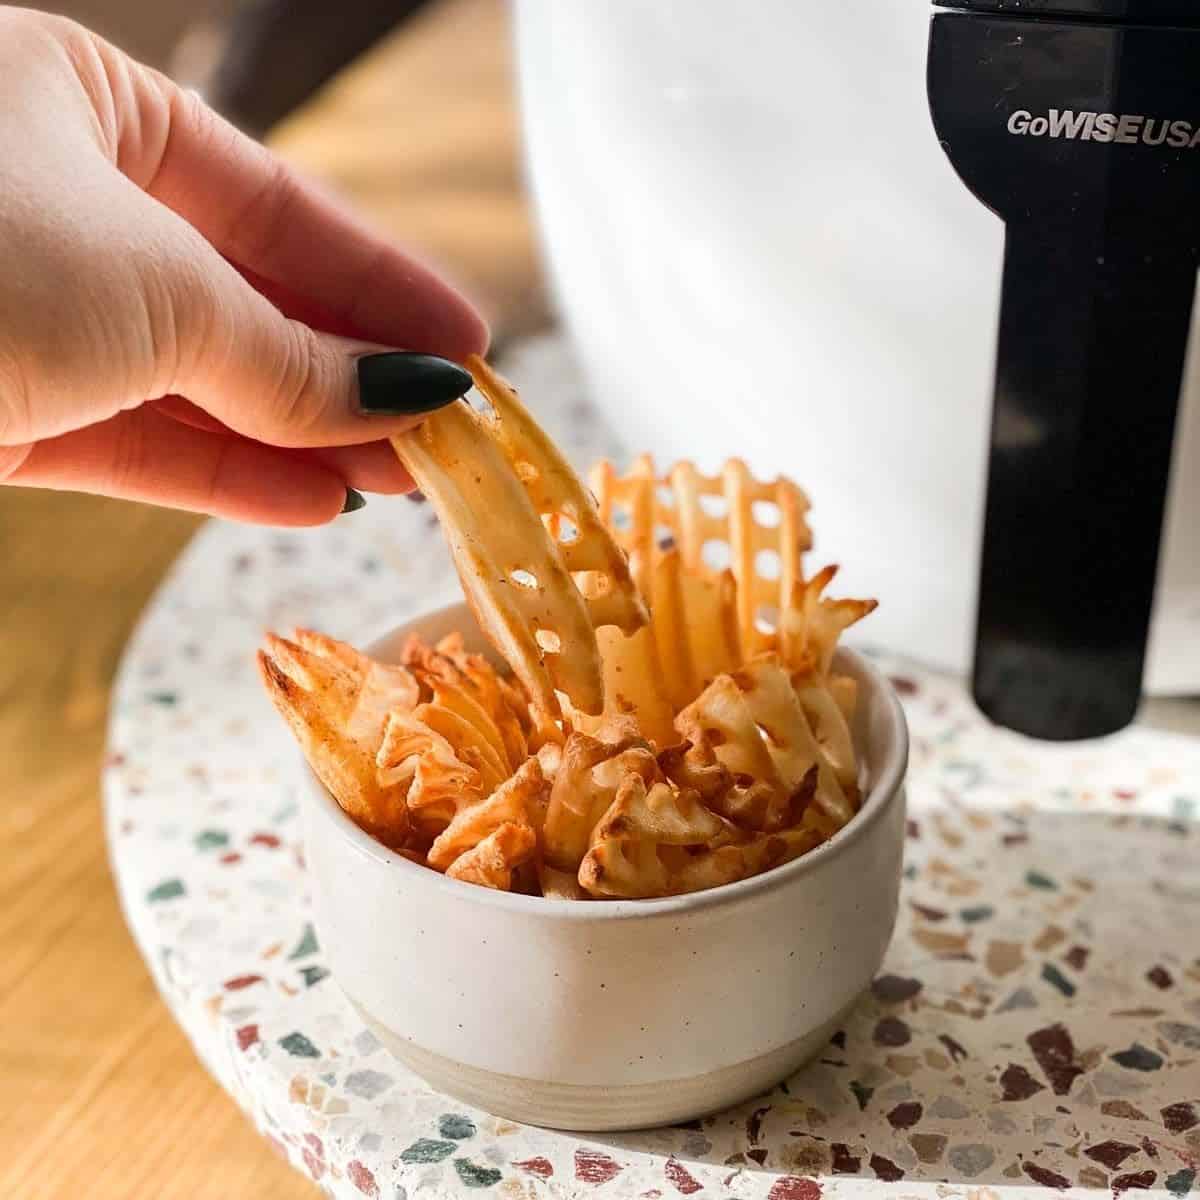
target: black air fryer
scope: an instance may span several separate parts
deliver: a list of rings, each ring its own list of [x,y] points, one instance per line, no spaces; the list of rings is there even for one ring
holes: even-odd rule
[[[1042,739],[1071,740],[1108,734],[1130,723],[1138,707],[1179,399],[1200,257],[1200,0],[944,0],[933,19],[928,74],[929,98],[938,138],[963,181],[1007,226],[973,687],[976,701],[994,722]]]

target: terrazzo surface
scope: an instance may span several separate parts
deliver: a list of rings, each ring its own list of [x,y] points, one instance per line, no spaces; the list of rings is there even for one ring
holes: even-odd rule
[[[1200,1189],[1200,740],[1138,730],[1082,747],[1038,746],[987,728],[957,685],[886,657],[913,730],[908,841],[900,920],[883,971],[818,1060],[771,1095],[684,1127],[625,1135],[570,1136],[516,1125],[443,1099],[389,1058],[341,997],[312,924],[302,850],[294,748],[258,685],[251,655],[265,629],[307,624],[362,644],[404,618],[456,599],[458,587],[427,507],[381,500],[321,531],[290,533],[210,524],[178,563],[131,641],[115,694],[105,786],[112,863],[130,926],[163,996],[209,1068],[280,1152],[332,1196],[393,1199],[460,1195],[657,1200],[683,1195],[800,1200],[853,1195],[964,1196],[1145,1191],[1182,1198]],[[570,364],[554,342],[529,345],[505,365],[577,463],[623,451],[581,397]]]

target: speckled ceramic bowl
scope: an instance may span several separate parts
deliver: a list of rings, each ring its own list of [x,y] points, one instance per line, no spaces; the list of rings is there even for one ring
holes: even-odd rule
[[[395,855],[355,827],[310,773],[305,774],[307,853],[320,938],[341,988],[393,1055],[440,1090],[502,1117],[556,1128],[600,1131],[639,1128],[691,1119],[767,1090],[818,1052],[879,968],[896,916],[904,827],[907,732],[901,708],[886,680],[860,656],[842,649],[837,664],[861,685],[855,736],[865,767],[865,806],[849,826],[804,858],[757,877],[701,893],[655,901],[580,903],[498,893],[445,878]],[[431,640],[461,628],[473,649],[486,650],[464,605],[429,615],[375,644],[373,654],[394,658],[409,631]]]

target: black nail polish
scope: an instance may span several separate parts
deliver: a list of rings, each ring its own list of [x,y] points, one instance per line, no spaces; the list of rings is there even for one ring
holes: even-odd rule
[[[357,364],[360,410],[366,415],[415,415],[431,412],[464,396],[473,386],[472,376],[463,367],[438,356],[405,352],[386,352],[359,357]]]
[[[366,505],[366,499],[361,493],[352,488],[347,488],[345,500],[343,507],[341,511],[343,514],[357,511]]]

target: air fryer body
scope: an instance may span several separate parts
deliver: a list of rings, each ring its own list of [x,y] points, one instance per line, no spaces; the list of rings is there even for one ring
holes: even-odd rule
[[[661,460],[692,456],[708,467],[736,451],[760,473],[787,472],[812,493],[817,560],[841,562],[844,592],[879,596],[881,604],[858,638],[960,672],[971,664],[1004,237],[1003,224],[963,186],[932,133],[924,83],[930,12],[926,5],[863,0],[816,6],[764,0],[737,13],[710,0],[664,0],[597,11],[587,0],[518,1],[517,24],[521,93],[532,182],[552,277],[592,388],[631,449],[653,447]],[[1200,690],[1200,539],[1189,535],[1189,514],[1200,514],[1200,366],[1194,337],[1184,387],[1147,682],[1154,693]]]

